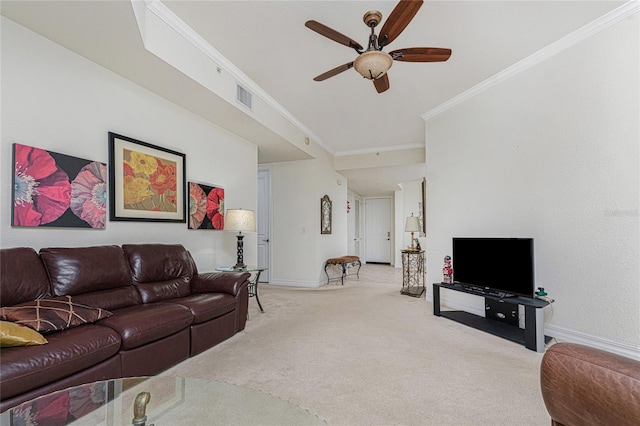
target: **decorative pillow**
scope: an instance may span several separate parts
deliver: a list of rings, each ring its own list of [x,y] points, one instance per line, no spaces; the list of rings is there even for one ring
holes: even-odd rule
[[[10,322],[0,321],[0,347],[28,346],[29,345],[39,345],[47,343],[47,340],[38,332],[30,328]]]
[[[84,324],[94,322],[112,315],[112,313],[108,311],[73,302],[71,296],[62,296],[49,299],[41,299],[12,306],[0,308],[0,319],[27,326],[39,332],[48,332],[67,329]]]

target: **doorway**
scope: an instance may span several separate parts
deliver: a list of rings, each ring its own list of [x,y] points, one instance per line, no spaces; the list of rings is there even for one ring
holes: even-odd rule
[[[391,197],[378,197],[374,198],[365,198],[365,234],[365,263],[374,263],[391,264],[391,234],[392,230],[391,209]]]
[[[348,202],[347,241],[347,253],[350,255],[360,256],[364,251],[362,246],[363,242],[362,234],[363,232],[362,228],[361,203],[361,198],[351,193],[348,193],[347,198]]]
[[[270,194],[271,184],[271,177],[270,168],[258,169],[257,195],[258,201],[256,216],[257,238],[257,266],[262,267],[270,268],[271,250],[270,242],[271,206],[271,198]],[[270,270],[268,269],[260,273],[260,282],[264,282],[268,283],[270,280]]]

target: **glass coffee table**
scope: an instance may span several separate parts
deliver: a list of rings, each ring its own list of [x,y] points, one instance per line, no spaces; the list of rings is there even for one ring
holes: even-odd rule
[[[326,425],[324,421],[307,411],[279,398],[257,390],[222,382],[191,378],[155,376],[147,378],[130,378],[110,380],[83,385],[52,393],[22,404],[0,415],[0,424],[9,426],[28,425],[39,426],[50,425],[135,426],[190,425],[196,426],[216,424],[227,425]]]

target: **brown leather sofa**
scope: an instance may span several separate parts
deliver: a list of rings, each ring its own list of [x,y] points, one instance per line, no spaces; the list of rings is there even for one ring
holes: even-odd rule
[[[189,252],[182,245],[144,244],[127,244],[122,246],[104,246],[69,248],[42,248],[39,253],[30,248],[12,248],[0,250],[0,305],[4,307],[60,296],[71,296],[73,302],[110,311],[112,315],[96,322],[46,334],[47,344],[41,345],[2,348],[0,352],[0,412],[23,402],[50,392],[85,383],[113,378],[154,375],[227,339],[245,328],[248,305],[248,273],[199,273]]]
[[[562,426],[613,425],[617,426],[640,425],[640,362],[632,359],[597,349],[577,344],[567,343],[558,343],[548,348],[541,363],[541,387],[543,399],[554,426]]]

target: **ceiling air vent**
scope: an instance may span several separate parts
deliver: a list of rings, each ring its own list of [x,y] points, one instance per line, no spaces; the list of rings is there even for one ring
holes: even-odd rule
[[[237,84],[237,101],[249,109],[252,110],[252,93],[251,93],[241,86]]]

